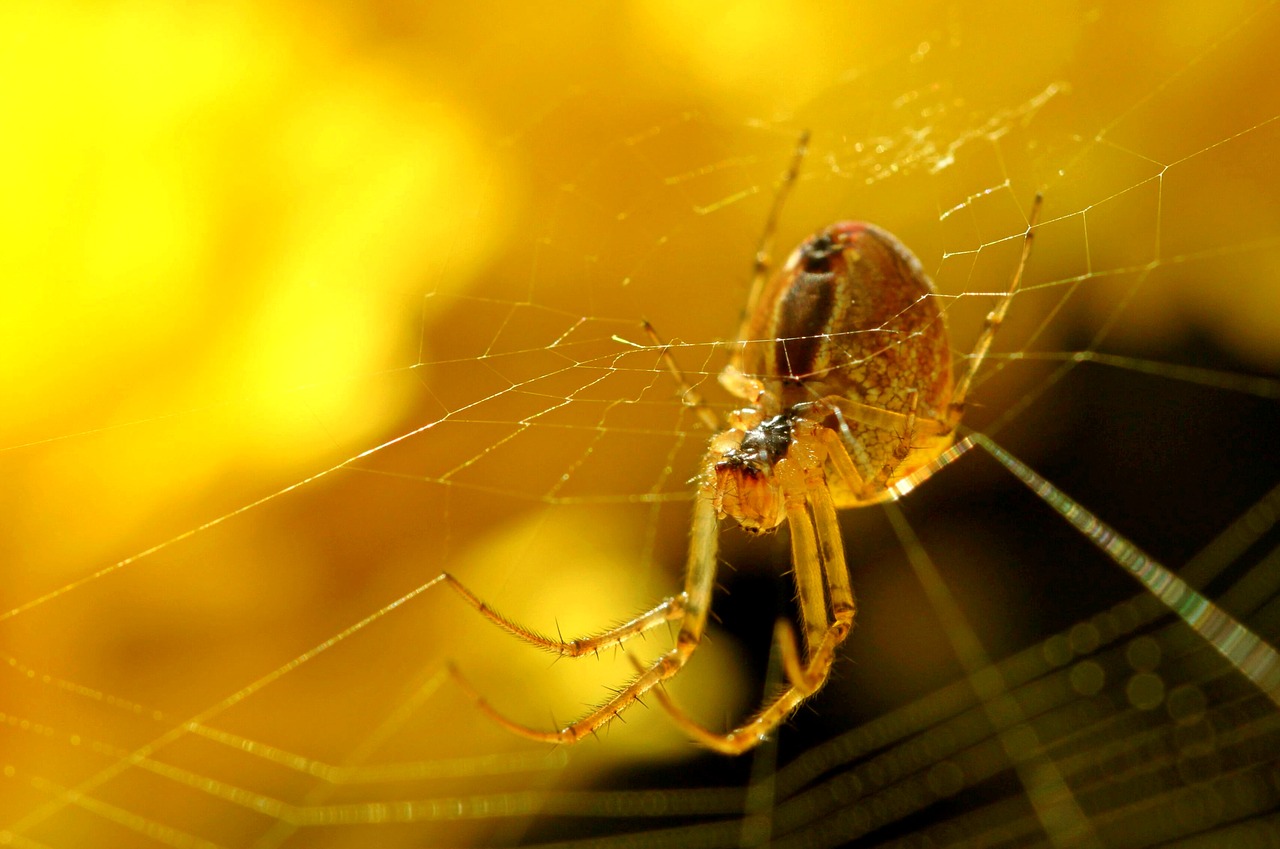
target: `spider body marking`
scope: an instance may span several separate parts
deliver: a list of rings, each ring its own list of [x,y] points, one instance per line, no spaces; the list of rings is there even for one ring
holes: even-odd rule
[[[839,399],[905,416],[941,422],[947,415],[953,392],[948,331],[931,283],[913,254],[886,230],[861,222],[839,222],[820,231],[802,243],[761,291],[743,322],[737,355],[720,379],[727,389],[752,404],[754,410],[739,411],[737,419],[750,421],[753,412],[772,417],[799,413],[839,432],[866,481],[856,492],[844,475],[830,478],[832,496],[837,508],[887,499],[889,485],[934,459],[951,441],[941,434],[914,444],[879,421],[868,423],[839,413]],[[731,509],[720,514],[738,517]]]
[[[1020,261],[1005,292],[991,312],[958,380],[953,380],[947,329],[930,281],[911,252],[885,230],[860,222],[838,222],[803,242],[772,276],[769,255],[780,210],[796,178],[807,146],[807,134],[802,137],[771,208],[757,251],[750,293],[733,356],[719,378],[721,385],[748,405],[729,414],[726,428],[685,378],[670,351],[646,322],[645,328],[699,420],[714,432],[697,478],[683,591],[627,622],[593,635],[568,641],[548,638],[497,613],[450,574],[438,576],[486,619],[528,643],[561,656],[578,657],[620,644],[666,622],[680,623],[674,645],[607,700],[565,727],[545,731],[508,720],[454,670],[455,678],[482,711],[515,734],[549,743],[574,743],[618,717],[620,712],[652,691],[679,727],[701,744],[727,755],[754,748],[825,684],[839,648],[851,630],[857,610],[836,515],[837,508],[870,504],[897,496],[892,484],[919,470],[927,474],[937,469],[963,414],[970,385],[1021,282],[1039,212],[1038,195],[1029,215]],[[736,727],[723,733],[701,726],[674,704],[661,685],[680,671],[699,645],[706,627],[718,561],[719,522],[730,517],[752,534],[788,525],[804,648],[789,621],[780,619],[774,630],[788,684]]]

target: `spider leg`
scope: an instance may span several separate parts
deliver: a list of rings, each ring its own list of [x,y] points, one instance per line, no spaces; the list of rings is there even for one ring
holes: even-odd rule
[[[746,320],[755,313],[760,298],[772,267],[772,259],[771,255],[779,218],[791,190],[798,178],[800,167],[806,154],[809,140],[809,133],[806,129],[800,136],[790,164],[774,197],[755,253],[753,271],[748,297],[743,314],[743,331],[739,335],[740,341],[745,339]]]
[[[843,442],[830,428],[826,428],[833,435],[824,439],[828,446],[828,458],[861,502],[871,503],[883,499],[887,490],[913,451],[926,450],[934,454],[950,445],[954,425],[917,414],[919,393],[913,393],[911,409],[906,415],[838,396],[829,396],[797,406],[805,422],[814,423],[823,421],[833,412],[840,418],[898,434],[899,440],[894,452],[895,462],[884,464],[869,484],[865,484]],[[923,439],[923,444],[916,444],[916,438]]]
[[[809,470],[803,481],[797,481],[802,499],[798,510],[788,510],[788,521],[793,539],[793,569],[800,592],[806,637],[806,661],[799,663],[793,630],[788,622],[780,620],[775,629],[786,673],[798,701],[815,693],[825,682],[836,650],[848,635],[856,615],[856,607],[834,505],[819,463]],[[806,595],[818,597],[815,605],[805,606]],[[794,541],[798,535],[805,543],[797,547]],[[823,602],[824,581],[828,603]],[[773,725],[786,717],[784,712]]]
[[[1032,249],[1034,230],[1039,218],[1042,196],[1038,193],[1033,202],[1023,243],[1020,259],[1006,292],[985,319],[983,330],[967,360],[964,372],[955,385],[947,415],[950,427],[954,428],[963,416],[968,394],[974,377],[985,357],[1014,297],[1020,286],[1025,267]]]
[[[813,421],[820,421],[836,410],[847,419],[873,427],[898,433],[909,431],[915,436],[928,438],[946,436],[954,430],[951,424],[916,414],[914,410],[909,414],[903,414],[833,395],[824,397],[816,401],[796,405],[795,409],[807,419]]]
[[[662,687],[653,690],[656,698],[674,724],[700,745],[726,755],[739,755],[759,745],[826,681],[837,649],[843,638],[837,639],[833,636],[820,645],[805,668],[805,677],[819,681],[818,685],[811,688],[805,684],[790,684],[765,704],[749,719],[741,725],[727,732],[715,732],[690,717]]]
[[[519,639],[560,656],[575,657],[596,653],[602,648],[622,643],[665,622],[681,619],[685,614],[685,597],[684,593],[666,599],[652,609],[626,622],[600,633],[567,641],[542,635],[498,613],[449,573],[442,573],[434,581],[445,583],[453,589],[474,609],[483,617]]]
[[[779,218],[791,190],[798,178],[801,164],[807,152],[809,133],[806,129],[799,137],[792,159],[774,196],[754,257],[754,262],[748,297],[743,313],[739,341],[745,342],[747,321],[755,312],[772,267],[772,251]],[[695,388],[687,380],[671,353],[669,344],[663,342],[646,319],[644,329],[653,341],[662,348],[662,359],[682,390],[682,397],[686,404],[694,408],[702,422],[713,431],[720,429],[717,419]],[[761,381],[744,376],[738,367],[741,356],[740,350],[719,379],[732,394],[756,404],[765,392]]]
[[[702,396],[688,380],[676,361],[671,349],[671,343],[662,341],[649,320],[643,320],[643,328],[654,344],[660,347],[663,362],[681,390],[681,399],[685,405],[694,409],[701,422],[712,431],[720,430],[720,424],[715,414],[705,402]]]
[[[732,394],[758,406],[766,393],[764,384],[756,378],[746,376],[741,368],[746,346],[754,343],[749,338],[749,322],[757,311],[772,269],[772,254],[775,236],[781,212],[794,185],[798,180],[801,164],[807,152],[809,134],[807,130],[800,135],[790,164],[774,196],[756,249],[748,296],[741,318],[736,348],[729,364],[720,377],[720,381]]]
[[[893,460],[885,463],[870,486],[873,491],[879,491],[885,489],[894,476],[897,470],[908,457],[913,447],[912,443],[917,430],[918,420],[919,392],[913,389],[909,390],[911,398],[911,406],[906,416],[906,421],[902,429],[898,431],[898,442],[892,453]]]
[[[545,731],[520,724],[502,715],[455,669],[451,668],[453,676],[479,709],[509,731],[536,741],[566,744],[574,743],[605,725],[661,682],[670,678],[680,671],[698,646],[704,632],[714,583],[718,545],[718,519],[714,502],[714,478],[704,474],[695,504],[691,541],[687,560],[684,592],[674,598],[682,600],[683,612],[675,646],[660,657],[611,698],[571,724],[555,731]]]
[[[702,745],[725,754],[740,754],[758,745],[806,699],[818,691],[827,681],[837,651],[850,632],[857,611],[845,561],[833,503],[820,474],[800,491],[808,503],[808,509],[801,503],[799,510],[787,512],[792,535],[794,565],[807,637],[806,659],[801,663],[793,629],[784,619],[774,629],[790,685],[766,702],[743,724],[727,732],[712,731],[689,717],[661,687],[655,690],[656,697],[677,726]],[[812,610],[805,605],[805,583],[820,582],[824,574],[831,603],[830,620],[825,606],[820,608],[821,619],[816,624],[811,618]],[[810,550],[807,542],[816,539],[818,544]],[[803,544],[795,544],[798,536]]]
[[[804,642],[807,653],[811,653],[821,641],[828,627],[827,609],[824,595],[821,559],[827,547],[820,548],[805,496],[804,484],[794,461],[783,458],[775,468],[775,473],[783,483],[783,489],[786,500],[787,521],[791,536],[792,569],[798,595],[801,616],[804,627]],[[839,555],[843,563],[842,549]]]

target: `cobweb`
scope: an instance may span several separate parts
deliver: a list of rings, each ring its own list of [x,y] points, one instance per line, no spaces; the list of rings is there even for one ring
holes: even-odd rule
[[[321,11],[255,3],[196,9],[144,3],[97,9],[14,3],[3,12],[11,128],[4,170],[8,204],[0,436],[5,571],[0,608],[0,842],[22,847],[451,845],[696,846],[1280,846],[1280,671],[1272,647],[1280,638],[1280,350],[1278,9],[1274,3],[1140,5],[920,4],[893,10],[834,4],[680,4],[434,8],[387,2]],[[447,673],[453,663],[505,716],[549,730],[580,714],[634,674],[625,654],[558,662],[498,631],[432,578],[448,570],[496,609],[540,631],[577,637],[631,616],[679,588],[696,472],[708,438],[640,323],[648,319],[717,413],[734,406],[714,380],[729,358],[767,208],[803,130],[813,139],[778,229],[778,253],[833,220],[873,220],[910,245],[936,283],[959,359],[1015,267],[1034,195],[1045,197],[1027,276],[972,395],[965,454],[894,503],[841,515],[860,616],[830,684],[753,754],[729,760],[694,748],[652,706],[632,708],[596,738],[556,749],[513,737],[481,714]],[[794,615],[785,532],[759,540],[723,527],[715,626],[670,692],[702,722],[726,728],[780,681],[769,643],[776,618]],[[632,651],[655,657],[670,641],[658,631]]]

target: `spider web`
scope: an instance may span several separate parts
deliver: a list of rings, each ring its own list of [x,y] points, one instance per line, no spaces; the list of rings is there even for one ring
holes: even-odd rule
[[[1280,637],[1278,293],[1276,5],[1056,8],[922,4],[904,10],[738,5],[434,10],[383,2],[301,18],[283,4],[176,10],[156,3],[97,10],[13,4],[3,14],[15,126],[6,159],[8,280],[1,346],[7,413],[0,422],[6,576],[0,596],[0,842],[20,846],[673,845],[1280,845],[1280,741],[1273,651]],[[679,587],[697,467],[708,438],[639,322],[649,319],[717,413],[734,406],[714,380],[727,361],[768,205],[803,129],[813,140],[778,230],[776,254],[836,219],[873,220],[911,246],[935,281],[961,358],[1015,265],[1034,193],[1045,201],[1027,276],[981,374],[966,421],[978,445],[894,504],[841,515],[860,617],[828,687],[753,755],[729,760],[692,748],[654,708],[633,707],[598,740],[554,750],[512,737],[479,713],[446,673],[452,662],[507,716],[548,729],[580,714],[634,674],[625,654],[560,663],[498,631],[431,579],[446,569],[500,611],[542,632],[579,636],[635,614]],[[757,541],[725,528],[712,634],[669,691],[698,718],[718,728],[747,713],[780,677],[768,646],[775,618],[793,614],[785,533]],[[669,644],[661,632],[632,650],[645,659]]]

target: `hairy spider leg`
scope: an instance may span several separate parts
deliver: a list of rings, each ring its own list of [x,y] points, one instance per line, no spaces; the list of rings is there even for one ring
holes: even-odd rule
[[[690,718],[661,687],[654,691],[657,698],[676,725],[700,744],[724,754],[737,755],[757,746],[803,702],[827,682],[837,651],[852,630],[856,607],[834,507],[822,471],[821,455],[816,463],[803,473],[791,459],[779,460],[779,474],[787,481],[788,521],[792,539],[792,556],[806,638],[805,659],[801,662],[792,626],[785,620],[778,620],[775,631],[789,685],[761,706],[748,720],[728,732],[715,732]],[[824,579],[830,607],[822,600]]]
[[[768,280],[772,265],[773,244],[781,214],[792,188],[798,179],[802,162],[806,154],[810,137],[809,130],[801,133],[788,168],[774,196],[753,260],[753,271],[748,296],[742,316],[739,338],[744,338],[747,323],[758,307],[758,302]]]
[[[453,676],[479,709],[508,731],[535,741],[566,744],[574,743],[605,725],[661,682],[670,678],[680,671],[698,646],[705,630],[717,564],[718,538],[718,521],[714,501],[714,477],[705,474],[700,481],[695,506],[690,545],[687,560],[684,593],[674,598],[683,599],[683,614],[675,645],[612,697],[573,723],[555,731],[544,731],[514,722],[499,712],[455,669],[450,668]]]
[[[1033,202],[1018,264],[1012,276],[1008,289],[985,319],[983,329],[969,357],[964,371],[954,387],[947,414],[949,423],[952,429],[961,421],[972,382],[986,355],[1004,319],[1013,298],[1020,286],[1025,267],[1031,252],[1035,228],[1038,222],[1043,195],[1037,193]]]
[[[644,330],[654,344],[660,348],[660,357],[681,390],[681,400],[685,405],[694,409],[700,420],[706,427],[715,432],[721,430],[721,424],[717,416],[705,402],[701,394],[688,380],[679,366],[671,349],[672,343],[663,341],[647,318],[642,323]]]
[[[739,340],[743,340],[749,317],[754,314],[772,268],[772,254],[778,222],[791,190],[798,179],[801,165],[807,153],[810,134],[806,129],[800,135],[790,163],[774,196],[753,259],[753,269],[746,302],[740,322]],[[689,382],[675,360],[670,344],[661,339],[649,321],[645,320],[642,327],[655,345],[660,347],[662,360],[682,391],[682,399],[687,406],[694,408],[701,422],[713,431],[720,430],[720,425],[714,413],[705,403],[701,395]],[[730,365],[720,377],[720,381],[734,395],[756,403],[764,388],[757,382],[740,374],[735,365]],[[753,398],[751,392],[752,388],[757,390]]]
[[[566,641],[545,636],[500,614],[448,572],[439,575],[432,583],[443,582],[453,589],[484,618],[516,637],[532,645],[563,657],[577,657],[598,653],[601,648],[620,644],[665,622],[681,619],[686,614],[685,594],[669,597],[652,609],[628,621],[602,632]]]
[[[656,697],[678,727],[707,747],[726,754],[740,754],[756,746],[827,681],[837,650],[849,635],[856,610],[835,511],[823,472],[828,459],[853,491],[863,493],[874,502],[882,491],[886,497],[899,497],[973,446],[967,439],[909,476],[906,487],[887,487],[898,466],[885,466],[870,484],[864,482],[837,434],[812,422],[832,414],[900,434],[900,446],[895,453],[900,465],[911,450],[916,434],[931,439],[950,438],[964,415],[965,402],[975,375],[986,356],[1023,278],[1041,208],[1042,195],[1037,195],[1032,205],[1018,265],[1005,292],[984,321],[983,328],[947,406],[947,422],[917,415],[918,398],[906,415],[834,395],[797,407],[818,431],[825,451],[806,476],[800,508],[794,506],[794,489],[787,489],[787,526],[791,529],[792,559],[805,627],[805,661],[801,664],[792,626],[782,619],[774,630],[789,685],[742,724],[729,732],[713,731],[693,720],[661,689]],[[829,621],[822,597],[821,579],[825,580],[832,607]],[[760,279],[754,280],[751,307],[758,296]],[[820,557],[815,548],[815,530],[822,546]],[[756,269],[769,267],[759,262],[764,250],[756,259]],[[733,378],[755,383],[747,377],[735,374]],[[778,464],[779,472],[788,461],[785,457]]]
[[[914,406],[911,412],[904,414],[857,402],[841,396],[829,396],[793,407],[809,422],[819,422],[834,412],[842,427],[847,420],[900,434],[902,444],[907,453],[922,446],[914,444],[917,437],[928,440],[949,439],[953,430],[952,426],[930,418],[918,416]],[[848,453],[843,440],[837,433],[828,428],[820,428],[826,433],[821,436],[828,448],[828,460],[849,486],[851,492],[858,493],[867,504],[882,499],[888,491],[888,478],[898,467],[906,456],[898,457],[898,465],[888,466],[870,483],[865,483]]]

